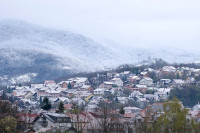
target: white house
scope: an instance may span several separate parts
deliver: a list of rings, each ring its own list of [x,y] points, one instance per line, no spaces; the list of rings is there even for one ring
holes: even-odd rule
[[[176,72],[176,68],[172,66],[164,66],[162,69],[163,71],[168,72]]]
[[[171,80],[169,79],[162,79],[158,82],[162,85],[166,85],[170,84]]]
[[[143,77],[140,81],[139,83],[140,85],[144,85],[151,86],[153,84],[153,80],[151,78],[147,77]]]
[[[137,113],[141,111],[142,109],[135,107],[125,107],[124,110],[125,110],[125,114],[130,113]]]
[[[146,101],[146,97],[145,99],[144,96],[141,92],[137,91],[132,92],[129,96],[129,98],[135,101],[143,102]]]
[[[150,101],[148,100],[152,101],[150,100],[154,101],[158,101],[159,100],[159,96],[155,94],[144,94],[144,98],[146,98],[146,100]]]
[[[112,83],[120,87],[124,86],[123,85],[123,81],[119,78],[113,78],[111,81]]]
[[[176,86],[181,86],[185,84],[185,83],[186,82],[181,79],[173,79],[172,84]]]
[[[143,98],[143,94],[141,92],[137,91],[133,91],[129,96],[129,98],[134,99],[138,97],[141,98]]]
[[[125,104],[128,103],[128,98],[126,97],[117,97],[119,103]]]
[[[200,111],[200,104],[199,103],[197,104],[193,107],[193,111]]]
[[[68,129],[69,128],[72,126],[71,123],[71,119],[70,117],[65,115],[66,114],[50,113],[44,113],[40,114],[38,117],[37,116],[33,122],[34,123],[33,127],[35,131],[36,130],[38,132],[39,132],[43,129],[51,129],[55,127],[57,128],[62,127],[64,127]]]
[[[52,97],[56,98],[60,96],[61,91],[55,90],[47,90],[47,93]]]
[[[79,88],[85,85],[89,84],[88,78],[84,77],[75,77],[77,78],[72,78],[67,80],[71,83],[72,82],[74,82],[74,86],[75,88]]]
[[[104,95],[105,93],[106,88],[98,88],[94,90],[94,95]]]

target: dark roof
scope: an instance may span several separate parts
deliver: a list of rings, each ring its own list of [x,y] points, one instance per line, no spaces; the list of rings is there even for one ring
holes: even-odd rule
[[[44,117],[45,117],[54,123],[58,122],[57,121],[57,118],[66,118],[70,119],[70,117],[65,115],[65,114],[51,113],[42,113],[38,116],[37,116],[33,122],[36,122],[39,118],[43,116]]]

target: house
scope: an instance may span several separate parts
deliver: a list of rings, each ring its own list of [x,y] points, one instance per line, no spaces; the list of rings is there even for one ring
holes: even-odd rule
[[[190,117],[194,119],[195,121],[199,123],[200,121],[200,111],[195,111],[191,110],[187,113],[189,113]]]
[[[121,72],[119,75],[119,79],[120,77],[125,83],[130,75],[131,77],[131,72],[129,71],[123,71],[125,72]]]
[[[84,90],[90,92],[88,93],[93,93],[94,90],[92,86],[90,85],[83,85],[80,90]]]
[[[77,89],[68,89],[70,90],[62,91],[62,95],[67,96],[69,98],[71,98],[75,96]]]
[[[158,88],[160,89],[156,89],[158,90],[153,94],[158,95],[159,99],[166,100],[168,99],[171,89],[172,88]]]
[[[126,97],[117,97],[118,102],[124,104],[128,103],[128,98]]]
[[[142,93],[138,91],[135,91],[131,93],[129,97],[131,99],[137,100],[135,99],[139,98],[143,98],[143,94]]]
[[[137,91],[141,91],[139,92],[145,93],[148,88],[146,85],[136,85],[135,88],[131,88],[130,90]]]
[[[140,85],[144,85],[151,86],[153,84],[153,80],[151,78],[147,77],[143,77],[140,81],[139,83]]]
[[[84,77],[75,77],[77,78],[72,78],[67,80],[71,83],[73,82],[74,83],[73,87],[74,85],[74,88],[79,88],[85,85],[88,85],[89,83],[89,82],[88,78]]]
[[[90,99],[89,104],[96,105],[97,105],[102,101],[104,101],[104,98],[101,96],[93,96],[91,100]]]
[[[163,110],[163,103],[156,103],[152,104],[152,105],[147,107],[141,111],[139,112],[141,113],[139,113],[142,118],[142,120],[146,119],[148,122],[152,122],[156,120],[158,117],[164,113]]]
[[[51,90],[47,87],[44,87],[40,88],[37,92],[37,96],[38,100],[41,96],[46,97],[44,96],[48,97],[49,96],[47,92],[49,90]]]
[[[106,88],[98,88],[94,90],[94,95],[100,95],[98,96],[103,95],[105,94],[105,92]]]
[[[169,79],[161,79],[159,82],[160,85],[165,86],[170,84],[171,82],[171,80]]]
[[[58,99],[64,103],[69,103],[70,101],[70,99],[65,97],[58,97]]]
[[[128,82],[136,84],[139,84],[139,81],[142,79],[138,76],[129,76],[127,80],[128,80]]]
[[[60,96],[61,91],[53,90],[48,90],[47,93],[52,97],[56,98]]]
[[[23,98],[26,93],[26,92],[23,91],[25,90],[13,90],[12,95],[19,98]]]
[[[176,68],[172,66],[164,66],[162,69],[162,71],[171,73],[175,73],[176,72]]]
[[[125,114],[130,113],[139,113],[142,109],[135,107],[124,107]]]
[[[200,71],[200,69],[198,69],[190,68],[191,72],[193,73],[197,73],[197,75]]]
[[[70,128],[71,126],[71,121],[70,117],[64,114],[52,113],[41,113],[38,117],[37,116],[33,122],[33,126],[34,130],[37,130],[35,131],[40,132],[41,129],[50,129],[48,130],[55,128],[53,127],[62,128]]]
[[[185,83],[186,82],[181,79],[172,79],[174,80],[170,83],[175,86],[177,86],[175,87],[181,86],[185,84]]]
[[[177,69],[172,66],[165,66],[159,71],[158,75],[159,73],[159,77],[166,77],[166,75],[170,76],[171,75],[175,74],[175,73]]]
[[[195,78],[187,78],[185,82],[187,84],[191,84],[191,85],[196,83],[196,82]]]
[[[33,93],[30,91],[26,91],[25,95],[22,97],[25,99],[32,99],[33,97]]]
[[[120,73],[120,77],[127,77],[132,73],[129,71],[125,71]]]
[[[113,84],[112,82],[105,81],[101,84],[100,84],[99,88],[103,88],[110,89],[112,88]]]
[[[144,117],[139,113],[137,113],[137,114],[133,116],[130,120],[130,122],[133,122],[136,123],[134,122],[138,123],[142,122],[144,119]]]
[[[131,119],[132,118],[137,114],[134,113],[125,113],[124,116],[123,114],[124,122],[129,123]]]
[[[50,97],[49,100],[51,104],[53,109],[57,108],[60,102],[60,99],[58,98]]]
[[[159,96],[155,94],[144,94],[144,99],[145,97],[147,101],[158,101],[159,100]]]
[[[44,83],[44,85],[52,85],[56,84],[54,80],[46,80]]]
[[[68,88],[68,84],[71,82],[68,81],[61,81],[59,84],[61,88]]]
[[[38,103],[34,101],[27,99],[20,99],[18,102],[18,106],[22,108],[26,108],[29,107],[30,108],[34,108],[38,107]]]
[[[148,72],[146,71],[144,71],[139,74],[142,76],[147,77],[148,76]]]
[[[56,88],[55,90],[60,92],[69,90],[67,88],[63,88],[59,87],[60,88]]]
[[[182,67],[178,68],[179,70],[179,72],[180,70],[182,74],[183,73],[187,75],[187,76],[191,76],[192,72],[192,70],[188,67]]]
[[[79,96],[77,97],[80,97],[87,102],[92,99],[94,95],[91,93],[86,92],[88,91],[79,91],[76,93],[79,93]]]
[[[43,85],[45,84],[32,84],[31,83],[30,88],[34,88],[39,89],[45,86]]]
[[[113,78],[111,81],[113,84],[118,86],[121,87],[123,86],[123,81],[119,78]]]
[[[168,99],[168,96],[166,92],[156,92],[153,94],[158,95],[159,99],[166,100]]]
[[[200,111],[200,104],[199,103],[195,105],[192,109],[194,111]]]

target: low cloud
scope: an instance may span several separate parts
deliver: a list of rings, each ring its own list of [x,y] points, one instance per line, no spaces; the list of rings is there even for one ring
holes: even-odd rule
[[[120,0],[102,0],[100,1],[94,0],[32,0],[0,0],[0,19],[17,19],[22,20],[52,28],[68,30],[78,33],[80,33],[95,39],[95,40],[100,41],[107,39],[117,42],[118,44],[139,47],[161,47],[165,46],[170,47],[175,47],[193,50],[199,48],[200,38],[199,39],[200,31],[200,1],[194,0],[128,0],[124,1]]]

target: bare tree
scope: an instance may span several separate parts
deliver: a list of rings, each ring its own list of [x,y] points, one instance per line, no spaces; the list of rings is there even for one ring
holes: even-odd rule
[[[93,113],[95,114],[96,122],[98,122],[94,125],[93,125],[93,129],[90,129],[90,132],[107,133],[123,133],[125,128],[123,124],[123,121],[121,121],[122,116],[117,112],[111,108],[111,104],[109,104],[105,102],[104,102],[99,105],[99,111],[97,113]],[[93,124],[94,124],[95,123],[90,123]]]
[[[77,132],[78,133],[83,133],[86,129],[87,124],[89,123],[87,115],[87,112],[84,112],[84,108],[86,107],[82,106],[78,106],[78,104],[74,103],[72,105],[71,117],[73,121],[73,125]]]

